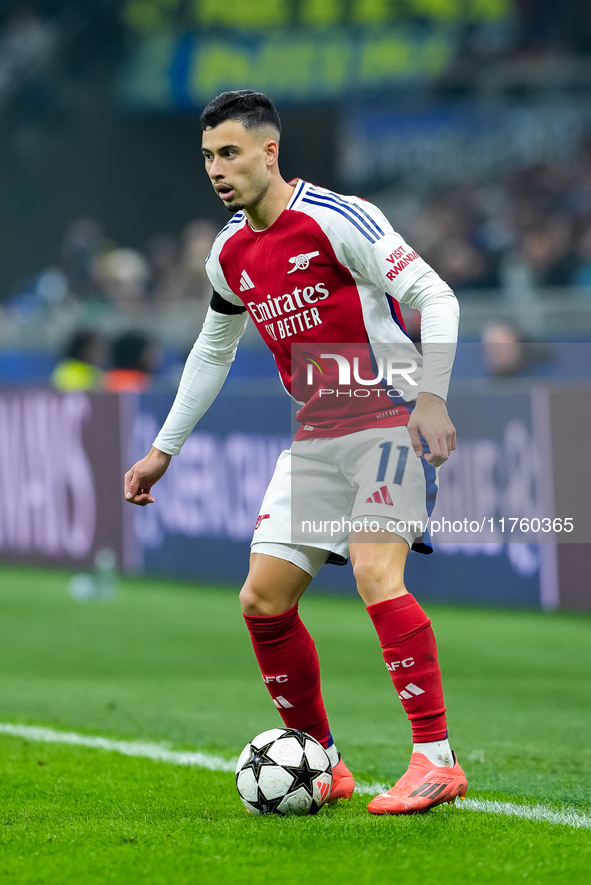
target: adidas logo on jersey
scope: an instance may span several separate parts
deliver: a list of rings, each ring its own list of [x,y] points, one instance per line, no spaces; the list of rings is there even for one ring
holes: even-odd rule
[[[388,489],[386,485],[379,488],[379,490],[375,492],[369,497],[365,499],[365,503],[372,503],[385,504],[393,507],[393,502]]]
[[[254,284],[249,276],[245,270],[243,270],[240,279],[240,291],[245,291],[254,288]]]

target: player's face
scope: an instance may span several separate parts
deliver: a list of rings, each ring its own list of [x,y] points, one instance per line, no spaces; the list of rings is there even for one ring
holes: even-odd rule
[[[268,136],[270,131],[261,129],[247,130],[240,122],[229,120],[203,132],[202,149],[206,169],[214,188],[228,210],[234,212],[254,206],[262,200],[271,182],[271,168],[276,160],[277,152],[277,142]]]

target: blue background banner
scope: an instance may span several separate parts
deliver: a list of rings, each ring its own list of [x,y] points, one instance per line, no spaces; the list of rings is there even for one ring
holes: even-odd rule
[[[289,402],[283,394],[265,396],[221,394],[155,489],[156,505],[134,511],[136,538],[142,552],[142,567],[146,572],[241,583],[248,569],[249,545],[259,506],[279,452],[289,445]],[[535,507],[537,474],[523,470],[532,446],[530,403],[528,395],[487,397],[457,396],[450,405],[462,443],[441,474],[441,495],[433,516],[454,519],[474,516],[497,520],[509,507]],[[408,561],[408,586],[422,595],[442,599],[527,606],[540,604],[540,552],[537,544],[517,543],[497,532],[483,536],[446,534],[430,556],[411,554]],[[168,409],[168,398],[144,395],[134,420],[133,448],[137,458],[146,453]],[[326,565],[314,581],[314,588],[349,594],[356,593],[350,564],[344,567]]]
[[[121,474],[148,451],[170,406],[170,395],[61,394],[23,389],[2,397],[0,480],[4,492],[0,506],[0,561],[91,569],[98,550],[110,548],[123,571],[240,585],[247,572],[250,542],[261,502],[279,453],[290,445],[290,400],[268,382],[243,379],[223,391],[154,489],[156,503],[144,508],[131,507],[123,501]],[[589,518],[575,458],[565,455],[570,444],[588,436],[589,390],[539,388],[521,394],[456,392],[448,404],[458,431],[459,446],[440,472],[438,501],[429,528],[435,551],[432,555],[409,554],[406,585],[420,596],[449,601],[526,606],[589,608]],[[326,565],[314,581],[314,590],[355,595],[352,568]],[[522,527],[545,517],[573,517],[575,532],[529,535]],[[46,495],[40,499],[39,490],[50,478]],[[45,461],[36,456],[41,445]]]

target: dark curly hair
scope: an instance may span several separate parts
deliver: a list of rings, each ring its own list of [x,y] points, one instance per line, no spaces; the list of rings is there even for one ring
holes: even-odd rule
[[[279,116],[273,104],[267,95],[249,90],[236,90],[222,93],[211,101],[205,108],[200,117],[203,130],[213,128],[228,120],[237,120],[247,129],[251,129],[266,126],[272,126],[280,135],[281,127]]]

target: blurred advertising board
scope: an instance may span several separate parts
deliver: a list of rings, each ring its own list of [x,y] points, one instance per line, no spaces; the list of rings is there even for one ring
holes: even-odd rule
[[[16,389],[0,391],[0,560],[26,564],[90,568],[99,549],[107,547],[114,551],[119,562],[123,562],[123,515],[120,503],[121,477],[119,401],[108,394],[74,393],[63,395],[48,389]]]
[[[306,28],[332,27],[344,23],[355,26],[373,25],[379,26],[419,19],[425,26],[439,21],[452,25],[499,22],[507,19],[512,13],[512,0],[407,0],[403,3],[393,3],[389,0],[348,0],[347,4],[334,0],[260,0],[256,3],[246,3],[242,0],[226,0],[223,4],[215,0],[200,0],[190,3],[185,0],[123,0],[123,20],[131,30],[139,33],[201,30],[211,28],[224,28],[245,31],[256,29],[275,29],[279,27]]]
[[[47,390],[0,391],[0,562],[90,569],[99,550],[113,549],[120,569],[130,573],[166,575],[240,585],[247,571],[250,540],[261,501],[279,452],[290,444],[290,405],[283,394],[235,393],[230,389],[220,395],[153,492],[157,503],[141,509],[122,501],[122,472],[147,451],[169,407],[169,395],[58,394]],[[440,473],[440,491],[429,529],[435,552],[431,555],[410,554],[407,585],[420,595],[452,602],[591,609],[588,575],[591,564],[591,531],[588,510],[589,480],[580,459],[591,430],[591,387],[562,389],[545,386],[521,393],[454,393],[449,408],[458,431],[459,447]],[[351,568],[326,565],[313,583],[319,588],[336,593],[355,593]]]
[[[215,96],[225,91],[246,87],[271,94],[275,102],[284,103],[312,103],[380,90],[391,83],[408,84],[425,83],[443,72],[453,57],[456,40],[448,28],[429,30],[415,26],[358,29],[337,26],[297,31],[291,28],[269,33],[262,31],[202,31],[180,35],[174,33],[145,35],[130,54],[119,84],[120,99],[128,109],[143,112],[201,109]]]
[[[142,508],[130,508],[137,542],[135,568],[143,571],[234,582],[244,575],[248,564],[250,541],[262,498],[280,452],[289,446],[289,404],[284,395],[259,396],[255,394],[237,395],[222,393],[202,420],[155,489],[156,504]],[[149,449],[170,406],[170,396],[141,396],[133,417],[127,460],[130,465]]]
[[[351,0],[343,4],[330,0],[258,0],[257,4],[239,0],[188,2],[184,0],[124,0],[121,20],[127,30],[128,57],[120,78],[120,96],[126,107],[145,112],[200,108],[224,90],[247,88],[270,93],[276,101],[310,103],[380,92],[391,86],[428,83],[444,71],[454,58],[467,26],[483,43],[498,47],[511,40],[513,21],[511,0],[407,0],[403,3],[393,3],[388,0]]]

